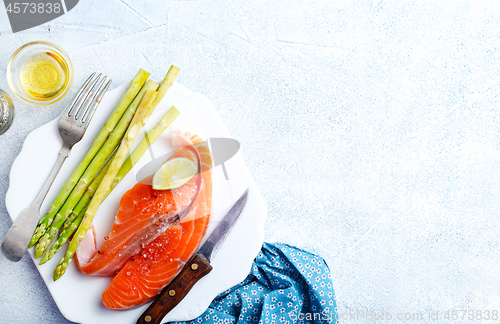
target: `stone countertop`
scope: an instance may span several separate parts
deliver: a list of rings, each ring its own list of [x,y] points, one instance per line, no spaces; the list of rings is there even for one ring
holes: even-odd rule
[[[63,17],[12,35],[5,11],[0,4],[0,64],[2,76],[11,54],[22,44],[39,39],[58,43],[71,57],[75,72],[75,84],[81,84],[92,71],[107,73],[113,80],[112,88],[129,81],[140,67],[152,72],[152,78],[160,79],[172,63],[183,69],[177,81],[192,90],[204,94],[212,101],[234,138],[238,140],[245,160],[269,208],[264,239],[269,242],[284,242],[320,253],[330,266],[340,315],[356,312],[403,314],[423,313],[422,323],[431,322],[427,314],[451,310],[500,310],[500,248],[499,226],[500,178],[497,173],[500,162],[500,5],[493,1],[324,0],[316,1],[178,1],[84,0]],[[1,323],[67,323],[57,308],[30,258],[14,264],[1,257],[0,262],[1,283],[0,314]],[[29,132],[59,116],[66,100],[48,107],[31,107],[13,98],[17,113],[12,128],[0,137],[0,237],[4,236],[12,223],[4,206],[11,166]],[[5,77],[0,77],[0,88],[11,94]],[[375,323],[373,318],[361,317],[357,323]]]

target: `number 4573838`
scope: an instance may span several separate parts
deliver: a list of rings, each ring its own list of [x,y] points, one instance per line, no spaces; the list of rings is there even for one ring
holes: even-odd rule
[[[9,14],[14,13],[14,14],[25,13],[60,13],[62,8],[60,3],[26,3],[11,3],[7,6],[6,10]]]
[[[448,320],[459,320],[463,321],[464,320],[485,321],[492,320],[497,321],[499,318],[499,314],[498,310],[449,310],[444,313],[444,318]]]

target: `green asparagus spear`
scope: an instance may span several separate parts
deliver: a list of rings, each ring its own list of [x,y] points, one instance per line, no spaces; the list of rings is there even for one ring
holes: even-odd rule
[[[115,188],[116,186],[140,159],[150,145],[155,142],[157,138],[161,135],[178,116],[180,113],[173,105],[157,124],[149,131],[123,164],[120,170],[114,180],[111,186],[111,190]]]
[[[73,222],[82,210],[86,208],[97,188],[104,175],[103,171],[108,167],[111,161],[112,157],[109,158],[107,163],[90,184],[86,191],[73,210],[68,216],[64,222],[63,226],[60,229],[60,236],[64,230]],[[101,180],[96,178],[102,175]]]
[[[84,209],[71,223],[67,228],[63,230],[57,240],[51,247],[43,256],[40,261],[40,265],[44,264],[52,258],[60,249],[67,241],[72,234],[76,231],[80,224],[83,219],[86,209]]]
[[[73,210],[70,209],[66,203],[63,207],[60,212],[58,212],[53,222],[47,229],[46,233],[41,237],[39,241],[35,246],[35,257],[38,258],[43,254],[50,244],[54,239],[58,231],[65,219],[60,215],[69,215],[66,219],[71,218],[76,218],[81,211],[86,207],[94,194],[98,186],[111,162],[111,160],[114,155],[112,155],[100,171],[98,175],[93,179],[83,195],[79,201],[75,208],[71,207]]]
[[[148,90],[140,104],[134,117],[127,130],[122,142],[116,152],[114,158],[91,201],[85,213],[84,217],[67,250],[64,256],[59,262],[53,274],[53,280],[55,281],[61,277],[65,272],[73,256],[77,249],[79,244],[85,235],[91,224],[99,206],[107,195],[111,184],[126,158],[135,138],[142,127],[147,121],[147,117],[158,92]]]
[[[136,76],[134,77],[125,93],[106,122],[102,129],[95,139],[92,145],[82,161],[66,182],[56,198],[49,208],[46,214],[41,218],[37,227],[30,241],[29,247],[33,246],[45,232],[47,227],[52,223],[55,215],[59,210],[71,192],[91,161],[103,145],[111,132],[112,132],[127,108],[138,93],[148,78],[150,73],[140,69]]]
[[[150,115],[151,115],[163,98],[168,90],[170,88],[178,74],[180,70],[179,68],[173,65],[169,68],[169,69],[163,80],[160,85],[157,91],[159,93],[158,94],[155,100],[152,105],[152,108],[149,113],[147,117],[148,119]]]
[[[153,81],[149,79],[134,100],[129,106],[116,126],[106,141],[83,174],[75,187],[54,219],[55,223],[50,232],[47,236],[43,236],[38,240],[37,247],[35,251],[35,257],[39,257],[46,249],[50,243],[49,238],[54,238],[57,231],[66,219],[78,202],[94,177],[108,159],[111,154],[119,144],[136,111],[137,107],[144,95],[148,90],[156,90],[159,86]]]
[[[106,163],[91,183],[82,197],[71,213],[67,218],[61,229],[60,234],[68,227],[71,223],[88,205],[101,181],[110,165],[113,158],[115,154],[112,154]]]
[[[111,157],[106,164],[93,181],[71,214],[66,221],[57,240],[45,254],[40,261],[40,265],[45,263],[54,256],[58,252],[60,248],[76,230],[80,224],[84,216],[88,203],[91,199],[103,177],[112,159]],[[151,130],[150,130],[124,163],[110,186],[110,193],[139,160],[151,144],[155,142],[160,135],[164,132],[177,117],[181,113],[173,106]]]
[[[71,223],[66,229],[62,229],[58,239],[51,248],[42,258],[40,262],[40,266],[45,263],[52,258],[53,255],[58,252],[60,248],[67,240],[76,229],[80,223],[87,206],[94,194],[108,169],[114,155],[112,155],[108,160],[104,166],[93,180],[76,206],[70,215],[76,215]],[[75,229],[72,229],[72,224]]]

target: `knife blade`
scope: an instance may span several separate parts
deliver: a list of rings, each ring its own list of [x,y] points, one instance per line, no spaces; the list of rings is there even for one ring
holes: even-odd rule
[[[137,324],[159,324],[164,317],[182,300],[199,280],[211,272],[212,268],[210,262],[216,254],[239,218],[246,203],[248,195],[248,188],[225,216],[205,242],[198,250],[194,256],[188,261],[180,273],[169,283],[155,300],[137,320]]]

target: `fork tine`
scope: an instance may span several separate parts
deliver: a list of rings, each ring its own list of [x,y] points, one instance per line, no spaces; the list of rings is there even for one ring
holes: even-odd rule
[[[100,73],[91,83],[87,89],[86,90],[85,95],[82,100],[83,101],[79,101],[79,103],[78,108],[74,117],[76,121],[77,120],[79,119],[79,116],[83,116],[83,114],[81,114],[82,111],[85,112],[85,110],[88,106],[89,102],[89,98],[99,80],[100,80],[102,73]]]
[[[80,98],[82,94],[85,90],[92,79],[95,76],[96,72],[93,72],[81,87],[74,97],[73,98],[71,102],[67,107],[65,113],[66,113],[68,117],[70,117],[72,113],[76,103]]]
[[[102,98],[109,87],[111,83],[110,79],[105,85],[105,82],[107,78],[107,76],[105,76],[102,81],[99,85],[98,89],[95,92],[81,120],[82,123],[88,124],[92,118],[98,105],[101,101]]]
[[[82,116],[79,118],[81,123],[84,123],[84,120],[90,107],[93,100],[95,99],[96,95],[108,76],[104,76],[104,78],[100,79],[92,88],[89,93],[86,97],[84,102],[83,102],[79,111],[79,114]]]

